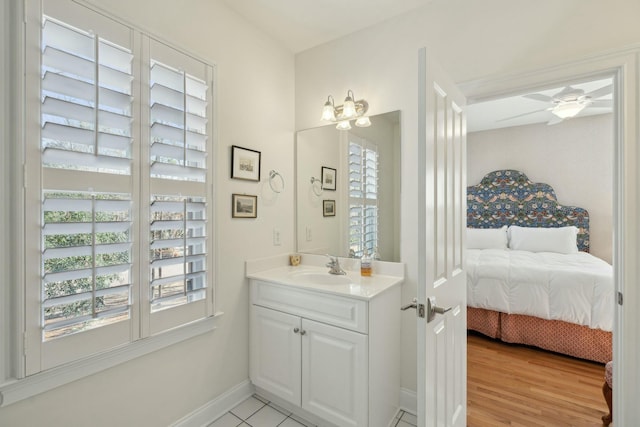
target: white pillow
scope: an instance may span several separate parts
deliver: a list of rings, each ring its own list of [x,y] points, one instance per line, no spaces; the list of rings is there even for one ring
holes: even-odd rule
[[[509,243],[509,247],[513,250],[518,250],[534,252],[553,252],[565,254],[569,254],[578,253],[577,240],[578,228],[573,226],[554,228],[538,228],[514,226],[510,226],[508,231]]]
[[[507,249],[507,245],[508,241],[507,236],[507,226],[503,226],[503,227],[495,229],[467,228],[466,235],[466,247],[469,249]]]

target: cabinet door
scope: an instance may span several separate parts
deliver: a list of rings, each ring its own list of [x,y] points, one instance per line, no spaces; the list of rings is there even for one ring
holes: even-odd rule
[[[368,377],[368,360],[367,356],[368,340],[367,335],[362,334],[308,320],[302,318],[302,407],[307,410],[339,426],[367,426]]]
[[[300,337],[301,319],[295,316],[253,305],[251,309],[250,365],[250,378],[256,386],[261,387],[295,405],[300,405],[301,399],[301,348]]]

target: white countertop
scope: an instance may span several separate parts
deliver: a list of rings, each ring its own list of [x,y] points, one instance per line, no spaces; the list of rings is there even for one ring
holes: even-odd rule
[[[248,260],[247,273],[247,278],[258,280],[331,294],[346,296],[359,299],[369,300],[380,294],[386,290],[403,282],[404,278],[403,271],[405,265],[398,263],[400,268],[385,269],[385,273],[390,272],[395,274],[376,274],[375,269],[372,276],[361,276],[359,271],[346,270],[347,275],[336,276],[337,280],[348,280],[349,283],[335,283],[329,284],[313,283],[307,280],[300,280],[300,276],[307,274],[316,274],[329,276],[328,280],[332,280],[328,267],[306,264],[302,264],[298,266],[282,265],[264,269],[250,268]]]

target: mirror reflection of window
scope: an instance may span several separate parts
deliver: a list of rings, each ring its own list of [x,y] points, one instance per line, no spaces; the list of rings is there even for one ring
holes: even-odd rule
[[[363,218],[366,213],[373,213],[368,220],[368,228],[375,229],[370,233],[374,239],[367,249],[376,249],[381,261],[400,262],[401,226],[400,222],[401,202],[401,141],[400,110],[371,116],[372,126],[363,128],[355,127],[348,131],[337,131],[333,125],[301,130],[296,133],[296,234],[297,252],[334,255],[344,257],[355,257],[355,250],[362,252],[366,244],[358,238],[359,242],[351,254],[350,205],[349,195],[351,190],[349,158],[349,142],[363,139],[371,143],[377,155],[377,174],[373,178],[378,186],[373,188],[377,204],[370,205],[374,208],[363,212],[361,207],[358,217]],[[322,167],[335,168],[335,193],[329,191],[319,195],[310,182],[311,177],[318,177]],[[335,217],[325,217],[322,202],[326,198],[336,198]],[[364,234],[365,223],[363,219],[357,233]],[[361,167],[358,171],[359,182],[364,182]],[[376,252],[369,254],[375,256]],[[363,191],[361,186],[358,191]]]
[[[366,251],[370,255],[377,253],[378,243],[378,194],[379,190],[378,181],[379,153],[377,145],[363,138],[350,134],[348,147],[349,153],[349,221],[348,225],[349,243],[349,256],[361,258]]]

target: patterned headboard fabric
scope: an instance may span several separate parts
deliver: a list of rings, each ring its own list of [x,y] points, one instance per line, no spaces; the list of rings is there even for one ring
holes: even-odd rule
[[[589,252],[589,216],[587,210],[583,208],[570,206],[563,206],[559,204],[553,188],[547,184],[533,182],[522,172],[515,170],[499,170],[487,174],[479,184],[467,187],[467,226],[471,228],[497,228],[507,225],[516,225],[524,227],[552,227],[575,226],[579,229],[577,243],[579,251]]]

